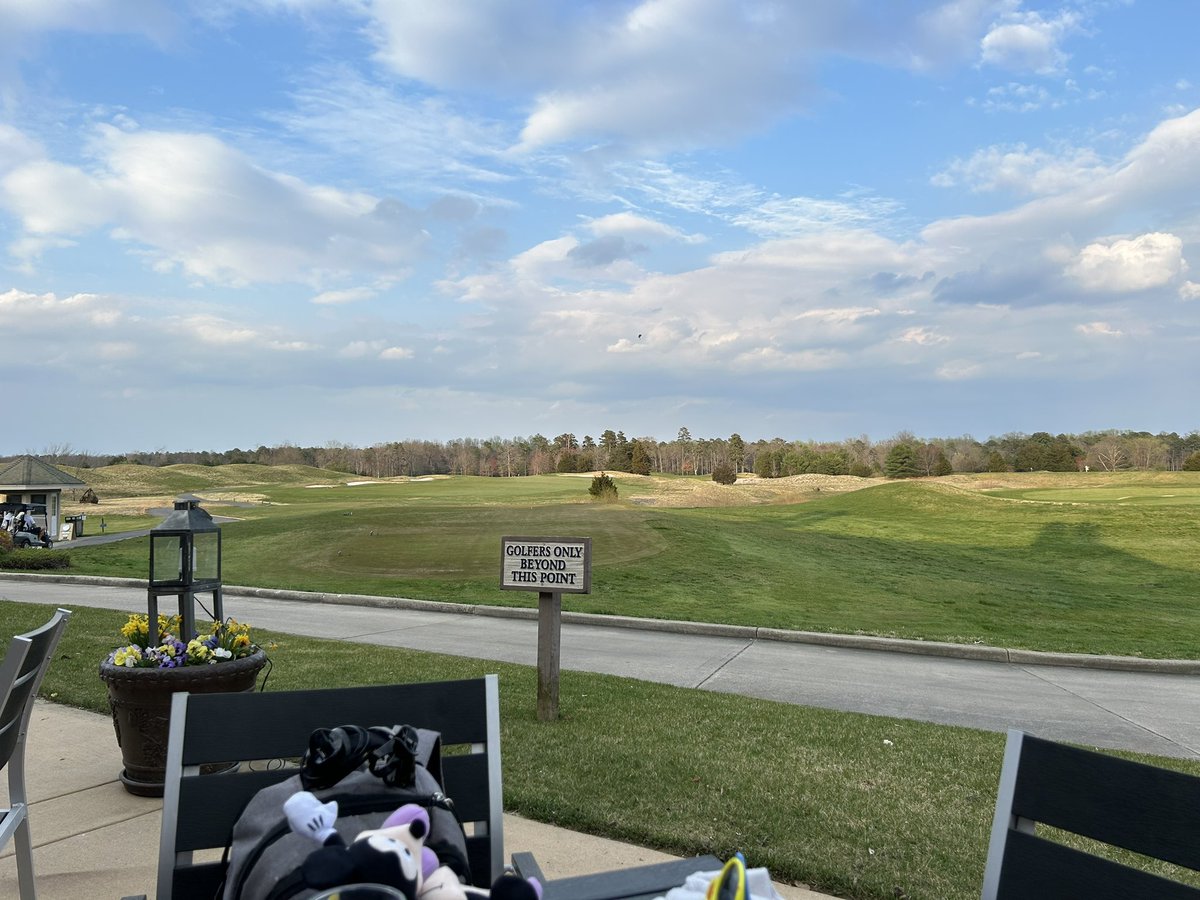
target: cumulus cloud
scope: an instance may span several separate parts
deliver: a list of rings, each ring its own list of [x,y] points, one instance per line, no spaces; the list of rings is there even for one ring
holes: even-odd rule
[[[1175,235],[1155,232],[1142,235],[1135,238],[1118,240],[1107,243],[1097,242],[1084,247],[1067,270],[1084,288],[1092,291],[1119,292],[1139,291],[1168,284],[1188,268],[1182,257],[1182,241]]]
[[[418,214],[395,201],[305,182],[292,176],[263,168],[229,145],[208,134],[123,130],[101,125],[95,142],[96,166],[87,169],[43,159],[16,166],[0,182],[0,203],[16,215],[28,234],[39,237],[74,236],[106,226],[113,237],[148,253],[159,269],[177,269],[204,281],[228,283],[267,282],[319,282],[330,274],[361,270],[400,276],[426,240]]]
[[[1060,46],[1066,36],[1078,30],[1081,24],[1078,13],[1066,11],[1051,19],[1046,19],[1038,12],[1012,13],[1006,20],[994,26],[980,41],[981,60],[983,64],[1015,71],[1048,74],[1061,70],[1068,58]]]
[[[37,142],[11,125],[0,121],[0,178],[12,169],[26,163],[34,161],[43,155],[42,149]]]
[[[1179,287],[1179,296],[1184,300],[1195,300],[1200,299],[1200,283],[1190,281],[1186,281]]]

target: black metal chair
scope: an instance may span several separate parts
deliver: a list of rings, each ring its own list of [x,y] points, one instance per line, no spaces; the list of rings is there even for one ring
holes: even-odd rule
[[[233,826],[249,798],[260,789],[296,773],[284,762],[302,757],[313,729],[351,724],[369,726],[405,723],[441,732],[443,746],[442,769],[457,812],[467,831],[467,850],[472,873],[479,887],[490,884],[504,869],[498,678],[494,674],[470,680],[267,693],[180,693],[173,696],[159,855],[157,900],[211,900],[225,876],[226,864],[211,855],[228,844]],[[244,766],[234,772],[203,774],[202,767],[213,763],[272,761],[270,765]]]
[[[1010,729],[1002,769],[982,893],[983,900],[1011,900],[1044,897],[1059,900],[1128,900],[1147,897],[1156,900],[1200,900],[1200,889],[1073,848],[1035,833],[1039,823],[1151,858],[1200,871],[1200,778],[1068,746]]]
[[[71,612],[60,608],[45,625],[12,639],[0,669],[0,767],[7,770],[9,795],[8,808],[0,810],[0,849],[13,840],[21,900],[34,900],[36,893],[34,879],[31,836],[28,818],[28,801],[25,782],[25,744],[28,725],[37,691],[53,657],[53,653]]]

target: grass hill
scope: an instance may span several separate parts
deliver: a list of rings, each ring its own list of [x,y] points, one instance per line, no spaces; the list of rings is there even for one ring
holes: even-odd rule
[[[717,485],[706,479],[619,476],[620,503],[590,504],[586,478],[553,475],[511,479],[457,477],[362,483],[343,475],[298,467],[168,467],[162,470],[123,466],[105,476],[114,490],[194,492],[218,501],[212,508],[240,520],[224,526],[226,583],[532,607],[537,595],[498,589],[498,551],[502,535],[591,536],[593,543],[593,594],[563,598],[567,608],[601,613],[883,635],[1052,650],[1195,658],[1200,616],[1194,600],[1200,589],[1200,476],[1190,473],[1126,473],[1089,480],[1083,475],[981,475],[903,482],[812,476]],[[144,577],[147,551],[142,541],[72,551],[74,570]],[[220,502],[250,497],[266,502],[221,509]]]

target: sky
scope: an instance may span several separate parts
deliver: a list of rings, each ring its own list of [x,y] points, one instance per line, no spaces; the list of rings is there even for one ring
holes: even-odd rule
[[[771,0],[0,0],[0,325],[5,418],[0,453],[215,449],[544,434],[674,436],[835,440],[908,431],[924,437],[1103,430],[1195,431],[1200,342],[1200,8],[1194,0],[844,0],[834,3]]]

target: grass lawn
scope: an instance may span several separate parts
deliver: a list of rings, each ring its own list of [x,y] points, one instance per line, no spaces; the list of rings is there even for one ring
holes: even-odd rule
[[[566,610],[892,636],[1059,651],[1183,658],[1200,658],[1200,606],[1200,473],[962,476],[944,480],[884,484],[850,492],[808,491],[772,503],[763,482],[723,489],[704,479],[618,478],[622,501],[609,505],[587,503],[587,478],[553,476],[507,479],[441,478],[348,486],[315,469],[290,471],[291,482],[264,466],[168,467],[165,479],[176,488],[189,478],[192,491],[247,492],[266,502],[249,508],[209,506],[241,520],[224,526],[224,580],[229,584],[533,606],[537,595],[498,590],[499,545],[502,535],[590,536],[593,543],[593,594],[563,598]],[[73,572],[145,577],[147,549],[145,539],[71,551]],[[148,491],[154,471],[141,467],[112,467],[137,470],[137,490]],[[680,504],[688,488],[696,488],[697,506]],[[254,484],[234,483],[265,469]]]
[[[753,865],[766,865],[777,879],[804,883],[846,898],[950,900],[979,897],[1004,736],[974,730],[793,706],[607,676],[562,672],[560,721],[548,724],[536,720],[536,669],[529,667],[277,634],[257,634],[274,662],[268,690],[472,677],[499,672],[506,809],[535,819],[685,855],[710,852],[724,858],[741,849]],[[83,608],[75,611],[43,688],[44,697],[106,714],[107,703],[97,664],[117,644],[124,613]],[[0,601],[0,630],[11,635],[47,620],[53,608]],[[1200,775],[1200,763],[1124,755]]]

